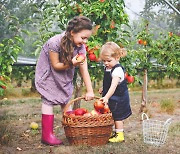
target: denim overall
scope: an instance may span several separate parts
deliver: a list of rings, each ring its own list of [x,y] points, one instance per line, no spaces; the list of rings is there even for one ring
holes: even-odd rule
[[[110,98],[108,104],[110,109],[112,113],[113,119],[116,121],[120,121],[125,119],[129,117],[132,113],[130,105],[129,93],[128,91],[127,82],[125,78],[121,83],[119,83],[114,93]],[[122,67],[122,68],[124,72],[124,68],[119,64],[116,64],[112,69],[111,71],[107,72],[105,68],[104,74],[103,85],[103,92],[102,96],[104,97],[108,91],[111,85],[112,78],[112,74],[113,70],[117,67]]]

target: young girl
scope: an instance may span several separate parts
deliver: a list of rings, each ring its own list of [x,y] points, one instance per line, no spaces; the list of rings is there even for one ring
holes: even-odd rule
[[[124,72],[123,68],[120,64],[119,62],[120,58],[126,56],[126,51],[124,48],[120,48],[116,43],[112,42],[107,42],[107,43],[103,45],[101,49],[100,56],[105,66],[104,76],[103,83],[102,95],[103,97],[99,100],[101,100],[105,103],[108,103],[110,110],[111,110],[115,125],[115,129],[116,133],[110,137],[109,142],[123,142],[124,140],[123,125],[123,120],[127,118],[132,114],[130,104],[129,95],[127,86],[126,81],[124,77]]]
[[[83,61],[84,60],[80,61],[76,59],[79,53],[86,55],[85,44],[92,33],[92,23],[89,18],[82,16],[77,16],[70,20],[67,26],[66,31],[49,39],[43,46],[36,67],[35,78],[35,82],[36,88],[41,95],[42,101],[42,143],[53,145],[57,145],[62,144],[61,140],[57,139],[53,133],[53,125],[54,121],[53,108],[54,105],[60,105],[62,110],[63,110],[65,106],[70,99],[72,95],[73,91],[73,78],[74,74],[75,66],[79,66],[80,71],[87,90],[85,97],[86,100],[91,100],[94,96],[93,90],[87,66],[87,60]]]

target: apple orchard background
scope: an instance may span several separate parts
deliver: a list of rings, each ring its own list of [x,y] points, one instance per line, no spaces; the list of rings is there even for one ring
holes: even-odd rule
[[[88,153],[134,153],[142,154],[161,153],[171,153],[176,154],[180,151],[179,147],[180,127],[179,121],[180,113],[179,95],[180,63],[180,34],[179,15],[162,1],[156,0],[139,0],[144,6],[143,10],[137,14],[132,11],[136,17],[132,20],[125,11],[129,7],[123,3],[127,0],[52,0],[1,0],[0,5],[0,25],[1,29],[0,34],[0,107],[0,153],[61,153],[66,154],[73,153],[77,154]],[[55,117],[54,129],[58,137],[64,141],[65,145],[54,147],[44,145],[40,143],[41,137],[41,100],[35,89],[34,84],[35,61],[38,57],[43,44],[47,40],[52,36],[65,30],[67,22],[73,17],[78,15],[84,15],[90,18],[94,23],[93,34],[86,45],[88,65],[95,93],[102,83],[103,65],[99,58],[99,51],[102,45],[108,41],[113,41],[127,49],[127,56],[123,58],[120,62],[126,69],[126,75],[129,79],[128,87],[130,91],[133,115],[126,120],[125,127],[126,142],[119,144],[110,144],[100,147],[79,147],[69,146],[66,137],[60,124],[62,117],[59,107],[54,109]],[[161,147],[155,147],[149,146],[143,143],[142,132],[142,122],[140,112],[145,111],[152,118],[154,117],[160,120],[165,120],[170,117],[172,118],[171,128],[169,130],[167,143]],[[82,78],[78,73],[77,67],[74,79],[74,98],[82,95],[84,91]],[[180,4],[179,0],[170,0],[176,9],[180,10]],[[21,57],[27,59],[26,64],[22,66],[18,60]],[[35,129],[30,126],[31,122],[36,122]],[[80,104],[76,103],[78,105],[73,108],[78,108]],[[29,63],[31,59],[33,59],[33,63]]]

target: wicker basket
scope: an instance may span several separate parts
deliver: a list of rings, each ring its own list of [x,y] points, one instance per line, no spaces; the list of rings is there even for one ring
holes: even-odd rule
[[[110,113],[102,114],[98,115],[84,116],[70,116],[66,114],[66,112],[70,105],[77,102],[78,100],[83,99],[85,98],[83,97],[79,97],[75,99],[70,101],[66,106],[64,110],[63,118],[62,120],[62,124],[64,128],[66,137],[67,137],[68,141],[71,145],[87,145],[94,146],[103,145],[107,143],[112,130],[112,126],[114,122],[113,123],[112,114]],[[95,97],[95,99],[99,99],[99,97]]]

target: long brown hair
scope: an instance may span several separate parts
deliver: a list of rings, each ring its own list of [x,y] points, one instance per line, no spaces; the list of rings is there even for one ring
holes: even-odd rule
[[[60,61],[71,66],[72,66],[72,61],[74,49],[73,42],[71,34],[71,31],[75,33],[77,33],[81,31],[82,30],[92,30],[92,23],[90,19],[84,16],[77,16],[75,17],[69,21],[66,29],[65,34],[62,38],[61,40],[60,47],[61,52],[60,53]]]

